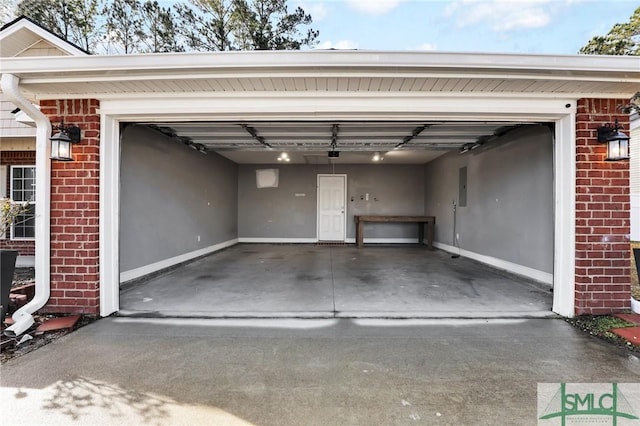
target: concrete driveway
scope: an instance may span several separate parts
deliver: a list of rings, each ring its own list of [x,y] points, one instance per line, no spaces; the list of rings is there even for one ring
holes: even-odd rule
[[[114,317],[103,319],[20,358],[13,359],[1,367],[1,411],[4,424],[63,425],[168,424],[201,425],[411,425],[415,424],[440,425],[529,425],[537,423],[537,384],[543,382],[640,382],[640,359],[585,335],[559,319],[478,319],[388,320],[366,319],[175,319]]]

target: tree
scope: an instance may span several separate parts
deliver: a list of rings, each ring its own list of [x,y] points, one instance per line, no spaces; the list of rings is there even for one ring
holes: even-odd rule
[[[606,36],[595,36],[584,46],[580,49],[579,53],[584,54],[609,55],[617,55],[636,56],[640,55],[640,7],[638,7],[631,16],[629,22],[615,24]]]
[[[207,51],[246,50],[297,50],[304,46],[314,46],[319,32],[312,29],[302,30],[301,27],[310,25],[313,21],[311,15],[306,13],[301,7],[297,7],[293,13],[289,13],[286,0],[191,0],[192,6],[180,3],[175,6],[177,12],[182,18],[182,33],[188,46],[194,50]]]
[[[0,4],[0,27],[12,21],[16,17],[15,14],[17,7],[17,0],[3,0]]]
[[[148,0],[142,5],[141,14],[142,36],[140,40],[142,45],[139,49],[140,51],[156,53],[161,52],[178,52],[185,51],[179,40],[179,35],[176,29],[176,19],[170,8],[164,8],[160,7],[157,1]]]
[[[215,51],[236,50],[233,40],[233,34],[237,27],[237,17],[235,13],[234,0],[191,0],[193,7],[183,3],[179,3],[174,6],[178,15],[181,16],[181,33],[190,48],[197,51]]]
[[[102,25],[98,22],[99,11],[102,7],[102,0],[81,0],[75,2],[74,15],[75,19],[75,24],[70,27],[71,39],[76,44],[88,52],[95,53],[98,43],[103,39],[102,30]]]
[[[580,49],[579,53],[585,54],[608,55],[640,56],[640,7],[638,7],[631,16],[629,22],[621,24],[615,24],[606,36],[595,36],[585,46]],[[628,104],[622,108],[622,112],[629,113],[636,112],[640,113],[640,92],[636,92]]]
[[[314,46],[319,33],[317,30],[309,29],[304,33],[300,30],[300,26],[312,24],[312,16],[306,13],[301,7],[297,7],[293,13],[288,12],[286,0],[254,0],[248,3],[244,0],[236,0],[236,10],[240,26],[236,34],[240,45],[243,49],[262,50],[298,50],[303,46]]]
[[[286,0],[191,0],[187,3],[177,3],[170,7],[161,7],[157,0],[20,0],[14,14],[27,16],[52,32],[90,52],[117,53],[199,51],[258,50],[295,50],[316,44],[318,31],[311,29],[312,17],[299,7],[289,13]],[[5,5],[16,0],[5,0],[0,10],[7,18],[13,14]]]
[[[90,52],[94,50],[100,38],[101,28],[97,21],[99,15],[97,13],[101,6],[103,0],[23,0],[18,3],[16,10],[16,16],[24,15],[48,29],[55,34],[69,41]]]
[[[144,35],[142,29],[141,6],[139,0],[114,0],[103,9],[106,16],[106,40],[108,45],[116,50],[117,53],[122,53],[127,54],[139,51],[140,40]]]
[[[622,109],[623,112],[627,113],[631,113],[635,112],[640,114],[640,91],[634,94],[627,105],[625,105]]]

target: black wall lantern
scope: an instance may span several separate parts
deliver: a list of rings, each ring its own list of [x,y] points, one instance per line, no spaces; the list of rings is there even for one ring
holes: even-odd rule
[[[598,128],[597,131],[597,136],[598,142],[607,143],[607,154],[606,161],[613,161],[629,159],[629,136],[620,131],[621,127],[616,118],[615,125],[612,127],[610,123]]]
[[[81,129],[74,125],[65,126],[63,122],[58,126],[53,128],[60,131],[50,138],[51,144],[51,159],[61,161],[73,161],[71,144],[75,144],[80,143],[81,135]]]

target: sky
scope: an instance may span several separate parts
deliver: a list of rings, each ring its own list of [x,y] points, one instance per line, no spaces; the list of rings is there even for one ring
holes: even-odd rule
[[[312,28],[320,30],[318,48],[327,49],[392,50],[425,50],[445,52],[472,52],[570,55],[575,53],[595,35],[605,35],[615,23],[628,22],[635,9],[640,6],[640,0],[289,0],[290,8],[298,5],[313,16]]]

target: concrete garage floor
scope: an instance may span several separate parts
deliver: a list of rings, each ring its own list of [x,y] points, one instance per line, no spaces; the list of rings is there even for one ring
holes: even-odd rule
[[[405,318],[467,317],[531,317],[551,315],[552,295],[548,287],[463,258],[452,259],[448,253],[419,246],[366,246],[361,249],[350,246],[240,244],[210,256],[180,267],[162,275],[125,287],[120,295],[121,315],[193,317],[366,317]]]

